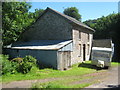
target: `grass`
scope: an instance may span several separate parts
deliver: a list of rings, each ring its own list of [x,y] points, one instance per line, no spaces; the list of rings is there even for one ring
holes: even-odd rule
[[[111,66],[120,66],[120,63],[114,62],[113,63],[112,61]]]
[[[25,80],[41,79],[50,78],[64,77],[73,76],[77,76],[86,74],[95,72],[97,70],[83,67],[78,67],[78,64],[77,64],[73,66],[70,70],[62,71],[50,69],[46,68],[47,69],[42,69],[40,70],[34,67],[35,68],[32,68],[31,72],[30,72],[26,74],[17,73],[15,74],[11,74],[3,75],[2,77],[2,81],[7,83],[8,82],[14,81]]]
[[[69,77],[63,78],[62,79],[53,81],[49,81],[45,83],[34,83],[31,88],[81,88],[91,85],[91,84],[97,82],[95,81],[80,83],[77,81],[80,81],[85,80],[93,78],[92,76],[84,77],[85,76],[80,76],[78,77],[71,77],[73,78]],[[76,82],[78,82],[78,83],[74,83]]]
[[[90,76],[84,77],[85,74],[89,74],[92,73],[106,71],[104,70],[100,70],[98,71],[94,68],[96,67],[91,66],[91,62],[90,61],[86,61],[84,65],[82,64],[77,64],[73,65],[71,69],[70,70],[62,71],[57,70],[49,69],[48,68],[39,70],[38,68],[34,67],[32,69],[29,73],[25,74],[18,73],[14,74],[10,74],[4,75],[2,77],[2,82],[5,83],[11,82],[13,81],[28,80],[42,79],[53,78],[60,78],[60,79],[50,82],[49,81],[46,83],[39,84],[35,84],[31,87],[34,88],[44,87],[47,88],[61,88],[59,87],[66,88],[82,88],[90,85],[91,84],[96,82],[97,81],[89,82],[90,83],[76,84],[72,85],[71,83],[81,80],[90,79],[94,77]],[[120,62],[119,64],[115,62],[112,62],[112,66],[115,66],[120,65]]]

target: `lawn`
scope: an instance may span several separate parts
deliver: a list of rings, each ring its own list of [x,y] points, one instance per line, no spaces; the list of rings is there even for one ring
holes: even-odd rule
[[[18,73],[14,74],[10,74],[4,75],[2,77],[2,81],[5,82],[17,81],[22,80],[28,80],[39,79],[52,78],[61,77],[76,76],[82,75],[95,72],[97,71],[94,69],[82,67],[78,67],[78,64],[77,64],[73,66],[72,67],[70,70],[62,71],[57,70],[49,69],[48,68],[39,70],[38,68],[34,67],[32,69],[29,73],[25,74]]]
[[[73,65],[70,69],[65,71],[61,71],[57,70],[49,69],[48,68],[39,70],[38,68],[34,67],[32,69],[29,73],[25,74],[18,73],[14,74],[10,74],[4,75],[2,77],[2,82],[4,83],[8,83],[13,81],[28,80],[42,79],[55,78],[60,78],[60,79],[50,82],[40,84],[41,85],[37,84],[35,84],[31,87],[47,87],[54,88],[54,87],[58,88],[62,87],[67,88],[73,88],[77,87],[78,88],[82,88],[87,86],[91,84],[97,82],[95,81],[91,82],[82,84],[79,84],[71,85],[71,83],[76,81],[88,79],[93,78],[92,76],[85,77],[84,75],[92,73],[101,72],[107,71],[105,70],[95,70],[97,69],[93,66],[92,66],[90,61],[87,61],[89,62],[85,62],[84,64],[81,63]],[[120,62],[119,64],[114,62],[112,62],[112,66],[115,66],[120,65]]]

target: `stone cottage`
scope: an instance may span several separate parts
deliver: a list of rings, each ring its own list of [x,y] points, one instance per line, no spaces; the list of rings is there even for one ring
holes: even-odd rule
[[[23,57],[26,55],[31,55],[44,64],[52,67],[59,70],[63,70],[66,69],[72,65],[77,63],[89,60],[90,55],[91,51],[91,47],[93,36],[94,30],[91,28],[73,18],[56,11],[50,8],[47,8],[41,16],[37,19],[35,23],[30,26],[26,31],[22,33],[19,39],[6,49],[7,53],[13,58],[14,57],[20,56],[18,57]]]

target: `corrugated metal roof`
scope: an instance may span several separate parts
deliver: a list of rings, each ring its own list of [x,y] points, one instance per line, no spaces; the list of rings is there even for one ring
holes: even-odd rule
[[[108,48],[98,47],[92,47],[92,50],[101,51],[112,51],[112,48]]]
[[[7,48],[16,49],[35,49],[48,50],[57,50],[72,42],[72,40],[33,40],[35,41],[23,42],[15,42],[11,47],[7,47]]]

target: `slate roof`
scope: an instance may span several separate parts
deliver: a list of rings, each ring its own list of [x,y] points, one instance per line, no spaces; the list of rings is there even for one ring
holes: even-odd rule
[[[71,40],[33,40],[35,41],[24,42],[20,42],[20,41],[13,44],[14,45],[8,46],[5,48],[18,49],[33,49],[46,50],[57,50],[65,46],[66,45],[67,45],[73,41]]]
[[[61,13],[48,7],[47,8],[44,12],[38,19],[48,11],[50,11],[56,14],[61,16],[70,22],[70,23],[75,24],[82,27],[87,28],[87,29],[92,31],[95,32],[95,30],[91,28],[79,21],[71,17]]]

